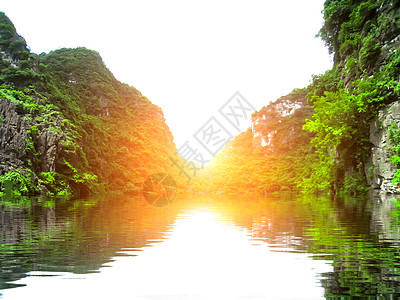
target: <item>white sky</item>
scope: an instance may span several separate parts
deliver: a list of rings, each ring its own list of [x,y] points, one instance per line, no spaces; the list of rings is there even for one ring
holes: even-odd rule
[[[84,46],[99,52],[108,67],[119,80],[134,86],[163,110],[178,147],[192,136],[238,90],[257,110],[270,101],[288,93],[294,88],[301,88],[308,84],[312,74],[322,73],[331,67],[332,62],[321,40],[314,38],[322,23],[323,0],[288,0],[272,1],[268,0],[226,1],[153,0],[139,1],[34,1],[2,0],[0,6],[35,53],[48,52],[59,48]]]

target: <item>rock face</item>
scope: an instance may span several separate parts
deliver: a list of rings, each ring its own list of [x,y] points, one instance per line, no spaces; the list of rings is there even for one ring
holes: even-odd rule
[[[18,108],[16,104],[10,100],[5,98],[0,98],[0,176],[10,171],[17,171],[23,174],[30,174],[33,182],[37,185],[38,181],[36,174],[43,172],[54,172],[57,159],[63,149],[62,140],[65,140],[65,133],[57,133],[41,124],[39,124],[30,118]],[[30,131],[34,125],[38,128],[37,137],[34,142],[31,138]],[[43,195],[48,192],[44,186],[38,185],[37,188]],[[59,126],[62,120],[61,118],[57,118],[54,123]],[[33,162],[33,155],[35,158]]]
[[[54,172],[55,170],[56,159],[61,152],[63,147],[62,144],[62,140],[65,140],[65,134],[61,132],[60,134],[50,130],[45,129],[40,131],[41,133],[36,143],[37,152],[40,154],[40,168],[41,172]],[[61,119],[57,119],[56,122],[59,123],[61,122]]]
[[[11,168],[19,168],[24,166],[24,162],[26,158],[26,145],[28,122],[27,120],[17,113],[16,104],[5,98],[1,98],[0,103],[0,176]]]
[[[395,128],[399,128],[400,122],[400,101],[391,104],[385,107],[380,110],[377,118],[371,122],[370,131],[370,140],[373,145],[371,154],[366,164],[366,175],[369,185],[381,193],[400,193],[400,188],[393,185],[392,180],[397,168],[390,160],[390,157],[394,154],[391,149],[393,145],[390,140],[389,135],[389,130],[392,126],[392,124],[396,123]]]

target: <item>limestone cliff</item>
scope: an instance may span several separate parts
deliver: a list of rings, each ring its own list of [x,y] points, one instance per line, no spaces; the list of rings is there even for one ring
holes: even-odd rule
[[[400,193],[400,188],[392,183],[397,167],[392,161],[391,158],[394,154],[392,149],[394,145],[390,138],[390,130],[398,127],[397,123],[400,123],[400,102],[395,102],[379,110],[378,116],[371,122],[370,131],[370,140],[373,145],[371,150],[371,154],[366,165],[366,177],[371,187],[381,193]]]
[[[12,167],[17,168],[25,166],[26,154],[26,141],[28,137],[27,131],[29,127],[28,121],[16,112],[16,104],[5,98],[0,98],[0,160],[2,163],[0,166],[0,174],[3,174]]]
[[[346,1],[334,1],[326,0],[324,6],[324,23],[319,34],[329,48],[334,57],[334,68],[326,74],[324,80],[330,84],[326,90],[341,96],[335,99],[335,107],[345,103],[342,107],[342,113],[337,114],[342,118],[348,116],[344,123],[349,130],[345,133],[341,131],[342,138],[334,151],[340,155],[335,167],[338,171],[334,180],[355,187],[363,185],[367,182],[369,187],[381,193],[395,193],[400,192],[400,188],[396,182],[396,174],[399,164],[393,160],[393,156],[397,155],[393,149],[398,142],[390,138],[390,131],[394,129],[393,124],[397,123],[400,118],[399,68],[400,48],[399,38],[400,30],[400,1],[371,0],[363,1],[354,0]],[[327,109],[329,105],[325,105],[322,101],[317,104],[317,109],[322,110]],[[317,96],[325,96],[323,90]]]

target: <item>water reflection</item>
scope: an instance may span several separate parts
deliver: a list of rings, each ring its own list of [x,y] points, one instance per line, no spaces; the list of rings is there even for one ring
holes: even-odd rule
[[[282,197],[271,198],[200,199],[196,197],[180,198],[164,209],[151,207],[142,199],[98,198],[74,203],[58,201],[53,202],[30,199],[18,204],[5,202],[0,208],[1,244],[0,260],[1,266],[0,288],[5,300],[22,298],[59,299],[91,297],[101,299],[114,298],[157,299],[318,299],[331,296],[391,294],[396,296],[399,291],[399,219],[388,201],[381,202],[358,199],[333,200],[325,199]]]

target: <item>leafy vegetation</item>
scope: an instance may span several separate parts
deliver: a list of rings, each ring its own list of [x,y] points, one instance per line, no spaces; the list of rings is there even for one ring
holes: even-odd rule
[[[378,110],[399,98],[400,53],[398,36],[400,32],[400,1],[358,1],[350,0],[340,1],[326,0],[324,8],[324,23],[318,35],[325,43],[334,57],[334,66],[324,74],[313,77],[310,85],[270,104],[254,114],[252,131],[242,134],[229,144],[217,160],[214,173],[222,178],[216,186],[223,187],[233,180],[232,186],[240,186],[239,182],[243,182],[247,189],[252,190],[254,182],[258,191],[270,191],[290,189],[306,191],[330,191],[335,194],[340,193],[358,194],[368,190],[366,176],[367,172],[366,162],[370,154],[372,144],[369,139],[370,122],[376,118]],[[282,101],[288,101],[292,106],[301,103],[299,108],[292,114],[283,115],[280,111]],[[393,150],[396,154],[392,157],[392,161],[399,166],[398,151],[400,140],[393,134]],[[264,141],[263,145],[253,143],[261,137]],[[399,176],[396,172],[394,183],[399,183]],[[239,158],[244,153],[246,158]]]
[[[31,53],[22,37],[18,35],[12,23],[4,14],[0,14],[0,101],[10,101],[15,104],[17,113],[25,120],[25,149],[26,157],[22,158],[23,162],[17,169],[11,161],[2,161],[4,171],[0,173],[0,181],[11,180],[14,184],[14,190],[26,195],[41,193],[53,195],[85,196],[92,193],[101,191],[120,190],[130,193],[137,193],[147,176],[155,172],[165,171],[171,164],[169,156],[177,151],[173,139],[160,108],[154,105],[135,88],[119,82],[107,68],[97,52],[86,48],[62,49],[36,55]],[[177,176],[178,184],[182,184],[184,180]],[[7,119],[7,115],[0,115],[2,121]],[[27,180],[28,173],[32,181]]]
[[[230,142],[194,183],[196,189],[233,193],[263,192],[267,193],[285,190],[319,191],[328,189],[333,193],[363,193],[367,188],[367,159],[370,154],[369,128],[379,109],[397,100],[400,95],[400,39],[400,2],[384,0],[357,1],[353,0],[334,1],[326,0],[324,7],[324,23],[318,34],[334,56],[334,66],[324,74],[313,77],[309,86],[282,97],[253,114],[253,127]],[[171,169],[171,155],[176,152],[171,133],[166,125],[161,109],[154,105],[136,89],[118,81],[107,68],[97,52],[86,48],[62,49],[38,55],[30,53],[23,38],[17,34],[14,27],[5,15],[0,15],[1,52],[0,71],[1,96],[15,104],[19,112],[29,123],[25,145],[27,156],[24,168],[33,173],[34,192],[42,185],[49,194],[75,194],[86,195],[96,191],[119,190],[136,193],[150,173],[170,171],[179,178],[179,169]],[[49,162],[47,148],[42,146],[44,139],[57,140],[55,160]],[[391,161],[400,166],[398,157],[399,139],[393,130],[392,139],[394,154]],[[18,172],[17,168],[8,165],[8,172]],[[400,183],[400,175],[395,174],[394,183]],[[184,185],[184,179],[180,178],[177,185]],[[6,116],[0,116],[3,123]]]
[[[296,90],[272,103],[253,114],[253,128],[249,129],[227,144],[220,154],[207,166],[199,178],[197,187],[204,191],[210,190],[219,193],[270,193],[288,190],[296,190],[302,179],[311,173],[311,161],[315,155],[310,141],[314,135],[301,129],[305,119],[311,117],[313,110],[306,100],[307,89]]]
[[[334,55],[334,68],[323,76],[326,81],[332,80],[331,74],[335,74],[334,83],[328,86],[335,88],[329,90],[325,89],[321,95],[321,85],[314,80],[310,87],[314,92],[308,95],[309,101],[313,105],[315,112],[311,120],[307,120],[304,129],[315,132],[316,136],[313,141],[320,159],[316,166],[328,169],[329,175],[322,179],[318,176],[319,180],[323,182],[333,184],[335,192],[341,190],[353,193],[364,191],[366,183],[365,176],[366,171],[365,163],[370,152],[371,145],[369,141],[369,124],[376,116],[378,109],[398,99],[399,94],[398,43],[395,39],[400,32],[398,9],[399,3],[391,1],[326,1],[324,12],[325,22],[320,32],[320,36],[325,42]]]
[[[394,153],[390,158],[391,160],[397,167],[396,173],[394,174],[393,183],[399,186],[400,182],[400,128],[399,130],[398,125],[395,121],[389,129],[389,134],[390,142],[393,144],[392,149]]]

